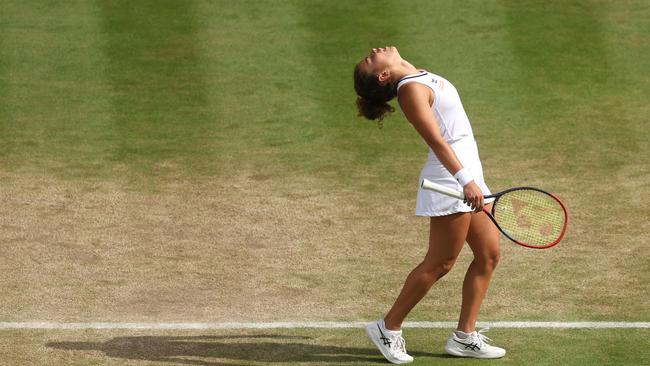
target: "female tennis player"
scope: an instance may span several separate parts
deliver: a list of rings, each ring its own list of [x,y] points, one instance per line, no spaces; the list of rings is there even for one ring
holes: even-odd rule
[[[430,217],[430,231],[428,251],[423,261],[412,270],[393,306],[382,319],[365,327],[367,334],[388,361],[395,363],[407,363],[413,360],[407,353],[401,329],[402,322],[413,308],[425,295],[435,282],[448,273],[454,264],[465,242],[469,244],[474,256],[465,276],[462,293],[462,302],[457,329],[450,334],[444,351],[455,356],[481,358],[499,358],[505,356],[505,350],[488,344],[489,338],[475,330],[478,313],[499,258],[499,232],[481,210],[485,204],[490,208],[491,200],[484,200],[483,196],[491,193],[484,181],[482,167],[472,129],[456,88],[446,79],[416,67],[402,58],[396,48],[388,47],[373,48],[370,54],[357,64],[354,71],[354,86],[358,95],[357,104],[361,116],[371,120],[381,120],[394,109],[387,102],[396,97],[404,114],[430,148],[427,161],[422,169],[420,177],[465,192],[466,202],[420,188],[417,193],[416,215]]]

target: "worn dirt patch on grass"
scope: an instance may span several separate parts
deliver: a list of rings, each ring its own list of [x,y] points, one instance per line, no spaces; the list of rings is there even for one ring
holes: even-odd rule
[[[379,317],[392,303],[409,271],[419,262],[426,250],[428,221],[412,216],[412,201],[398,191],[378,197],[347,188],[328,190],[318,186],[314,178],[269,179],[246,175],[202,182],[177,180],[162,183],[154,190],[138,190],[123,182],[82,182],[62,181],[46,176],[6,173],[1,176],[0,251],[5,288],[0,317],[9,321],[180,321],[349,320]],[[550,251],[531,251],[503,241],[503,258],[483,308],[483,319],[538,319],[579,320],[588,319],[643,320],[644,296],[644,240],[639,230],[610,232],[592,229],[602,217],[597,211],[572,210],[570,231],[565,241]],[[451,320],[457,316],[462,278],[472,255],[465,249],[456,268],[438,284],[412,314],[411,320]],[[587,203],[578,191],[561,192],[572,208]],[[645,184],[632,179],[630,185]]]

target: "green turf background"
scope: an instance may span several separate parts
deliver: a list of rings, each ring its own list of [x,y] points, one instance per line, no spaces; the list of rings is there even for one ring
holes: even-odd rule
[[[487,180],[494,191],[514,185],[539,185],[564,197],[571,213],[570,230],[560,248],[543,254],[504,248],[504,260],[513,271],[496,276],[493,295],[516,294],[487,304],[486,321],[495,313],[513,320],[650,320],[650,255],[648,243],[650,208],[645,201],[650,193],[650,103],[650,10],[646,1],[253,1],[0,1],[0,6],[0,203],[7,202],[18,185],[40,193],[38,179],[45,177],[82,191],[93,191],[97,185],[116,182],[123,190],[156,198],[169,194],[168,185],[191,186],[242,179],[271,188],[279,200],[311,195],[337,198],[359,208],[385,209],[382,218],[413,209],[414,183],[427,150],[399,110],[379,127],[356,117],[351,69],[373,46],[396,45],[405,59],[452,81],[459,90],[479,144]],[[385,221],[374,231],[355,232],[356,225],[372,219],[342,208],[331,230],[345,232],[350,242],[336,243],[328,253],[317,242],[303,249],[317,259],[306,257],[301,270],[286,270],[278,280],[264,272],[285,258],[272,256],[274,248],[262,248],[271,259],[253,264],[241,295],[248,297],[254,287],[300,283],[309,290],[295,302],[301,304],[321,290],[329,308],[347,300],[351,305],[328,317],[340,320],[370,319],[384,310],[376,304],[353,298],[373,293],[387,307],[418,254],[383,240],[425,227],[408,228],[404,220]],[[523,341],[505,333],[500,338],[521,349],[543,337],[544,341],[533,353],[517,352],[506,362],[551,364],[577,349],[573,364],[636,364],[643,358],[628,350],[648,343],[645,331],[580,331],[572,333],[526,330]],[[39,289],[42,283],[21,283],[11,276],[4,303],[20,305],[2,312],[16,315],[19,321],[44,300],[21,296],[22,288]],[[440,308],[445,321],[451,316],[444,299],[459,289],[443,284],[437,298],[415,310],[410,320],[427,320]],[[381,283],[366,269],[395,263],[374,253],[385,249],[402,255]],[[21,265],[35,265],[27,259],[0,261],[2,273],[22,273]],[[278,357],[269,362],[326,362],[303,353],[304,359]],[[336,333],[338,345],[358,336],[353,331]],[[75,265],[74,256],[57,266],[62,274]],[[220,272],[224,255],[205,259]],[[275,302],[256,318],[273,318]],[[11,240],[1,237],[4,252],[14,252]],[[423,335],[417,330],[416,347],[426,351]],[[205,195],[233,195],[233,206],[239,197],[225,189]],[[247,255],[261,249],[243,246],[236,249]],[[92,312],[90,304],[83,315],[89,319],[103,316]],[[351,238],[370,237],[360,249]],[[49,248],[48,232],[42,234],[41,247]],[[15,341],[28,335],[2,332]],[[584,334],[589,344],[572,347]],[[306,241],[311,233],[306,229],[297,236]],[[7,213],[0,230],[9,228]],[[72,317],[63,311],[50,316]],[[337,362],[355,364],[355,358]]]

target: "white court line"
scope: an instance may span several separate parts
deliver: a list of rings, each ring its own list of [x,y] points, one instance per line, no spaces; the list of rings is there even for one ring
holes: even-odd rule
[[[134,322],[128,323],[106,322],[68,323],[58,322],[0,322],[0,329],[43,329],[64,330],[87,329],[131,329],[154,330],[219,330],[242,329],[268,329],[291,328],[362,328],[370,322],[355,321],[353,322],[259,322],[191,323],[140,323]],[[593,329],[616,328],[650,328],[650,322],[550,322],[528,321],[496,321],[492,322],[478,322],[477,327],[510,328],[544,328],[567,329]],[[417,322],[413,321],[402,324],[406,328],[452,328],[456,326],[457,322]]]

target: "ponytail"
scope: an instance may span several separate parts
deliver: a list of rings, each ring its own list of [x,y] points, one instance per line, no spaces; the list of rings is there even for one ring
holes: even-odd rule
[[[394,112],[396,109],[387,103],[397,95],[397,90],[395,85],[388,83],[384,84],[380,84],[377,78],[372,75],[364,74],[359,70],[359,64],[357,64],[354,70],[354,87],[358,96],[356,103],[359,113],[358,115],[370,120],[376,120],[380,122],[390,113]]]
[[[386,102],[380,102],[369,100],[365,98],[361,97],[357,97],[356,104],[359,111],[358,115],[370,120],[376,120],[381,121],[387,114],[395,111],[395,108],[390,105]]]

